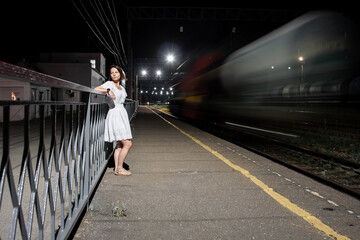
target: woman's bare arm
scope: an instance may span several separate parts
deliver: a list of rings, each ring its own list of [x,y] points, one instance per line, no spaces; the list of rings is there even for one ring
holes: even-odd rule
[[[97,86],[99,87],[95,87],[94,89],[104,93],[107,93],[107,89],[106,89],[101,86]],[[110,89],[109,94],[110,96],[114,101],[115,99],[116,98],[114,94]]]
[[[107,89],[106,89],[101,86],[98,86],[94,88],[94,89],[104,93],[108,92],[107,91]]]

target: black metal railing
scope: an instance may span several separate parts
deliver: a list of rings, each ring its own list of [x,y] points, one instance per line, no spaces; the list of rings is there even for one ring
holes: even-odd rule
[[[104,95],[93,89],[6,63],[0,61],[0,81],[14,80],[35,86],[48,87],[51,91],[51,99],[14,101],[8,100],[0,100],[0,113],[2,110],[1,137],[2,144],[0,150],[2,157],[0,168],[1,173],[0,186],[0,239],[31,239],[66,239],[79,219],[80,215],[89,203],[90,198],[106,168],[107,164],[104,148],[104,133],[105,117],[108,109],[105,103]],[[130,120],[137,110],[137,101],[127,100],[125,104]],[[16,121],[11,121],[12,112],[21,113],[21,118]],[[72,94],[73,99],[64,97],[67,94]],[[60,101],[57,96],[62,96]]]

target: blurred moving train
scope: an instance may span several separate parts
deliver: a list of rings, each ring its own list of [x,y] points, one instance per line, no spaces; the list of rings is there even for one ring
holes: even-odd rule
[[[175,97],[170,103],[170,110],[174,115],[193,120],[205,122],[255,125],[259,123],[270,122],[281,124],[285,122],[317,122],[321,125],[324,121],[333,122],[352,120],[359,122],[360,83],[359,72],[359,39],[357,26],[349,20],[339,14],[324,12],[313,12],[300,17],[267,35],[229,54],[207,53],[198,58],[183,64],[175,75],[179,84],[174,86]]]

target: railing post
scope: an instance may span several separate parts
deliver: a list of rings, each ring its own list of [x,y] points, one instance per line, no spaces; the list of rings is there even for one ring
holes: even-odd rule
[[[1,209],[4,186],[6,175],[6,169],[9,159],[9,150],[10,128],[9,124],[10,112],[10,106],[3,106],[3,150],[2,159],[0,167],[1,174],[0,195],[0,209]]]
[[[90,141],[90,130],[91,110],[91,98],[90,94],[86,94],[89,96],[86,96],[88,100],[87,99],[86,112],[85,118],[84,135],[84,150],[83,159],[85,164],[84,169],[84,196],[88,197],[89,196],[90,188]]]

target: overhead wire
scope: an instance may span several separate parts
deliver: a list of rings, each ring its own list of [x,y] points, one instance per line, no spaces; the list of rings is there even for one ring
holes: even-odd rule
[[[122,50],[125,60],[126,64],[127,62],[126,54],[125,52],[124,45],[122,39],[121,30],[120,32],[119,24],[117,16],[115,9],[116,9],[115,7],[114,0],[110,0],[112,1],[112,7],[113,7],[112,9],[114,9],[114,13],[112,13],[110,5],[109,6],[109,2],[106,3],[108,3],[108,7],[111,14],[114,20],[116,28],[117,29],[119,33],[119,37],[121,45]]]
[[[90,23],[87,20],[78,7],[73,0],[74,5],[78,11],[81,16],[84,20],[90,29],[102,44],[111,52],[113,51],[109,48],[108,47],[101,38],[94,30]]]
[[[103,14],[102,11],[100,10],[101,6],[100,2],[98,6],[97,2],[95,1],[94,0],[94,4],[90,1],[89,1],[95,12],[95,13],[98,17],[105,28],[107,32],[112,43],[114,53],[114,57],[117,65],[122,65],[124,64],[121,58],[120,59],[117,57],[119,50],[112,37],[112,35],[108,26],[105,20],[106,16],[106,15],[105,11]],[[109,27],[113,29],[110,22],[109,23]],[[109,42],[108,44],[110,45]],[[122,64],[119,63],[121,62]],[[105,18],[103,17],[105,16]],[[103,15],[104,13],[104,16]]]
[[[114,54],[115,53],[112,49],[110,45],[108,44],[106,40],[102,35],[100,30],[99,30],[94,22],[90,16],[90,15],[83,4],[82,4],[81,0],[80,1],[80,2],[89,18],[93,25],[93,27],[87,20],[84,15],[80,10],[74,2],[74,4],[79,12],[80,14],[83,18],[89,27],[102,44],[112,53]],[[97,32],[93,29],[95,28],[97,31]]]
[[[83,3],[80,1],[81,4],[88,17],[94,26],[95,27],[92,27],[88,24],[92,30],[105,47],[109,50],[109,52],[113,54],[115,61],[118,65],[119,61],[117,55],[116,50],[113,49],[110,45],[106,39],[103,35],[102,33],[95,23],[91,16],[89,12]],[[94,28],[97,30],[97,33],[95,33]],[[78,7],[77,9],[80,11],[80,10]],[[87,23],[89,23],[88,20]],[[96,13],[96,10],[95,11]]]
[[[118,47],[119,49],[119,45],[118,40],[119,39],[121,46],[122,54],[124,58],[125,63],[127,64],[127,60],[126,55],[124,48],[124,44],[123,44],[121,32],[119,26],[119,24],[115,9],[116,9],[115,5],[113,0],[111,0],[112,4],[112,9],[109,2],[110,1],[106,1],[110,14],[111,18],[112,17],[115,27],[116,31],[115,29],[114,32],[118,31],[118,34],[115,34],[115,39]],[[109,20],[108,20],[109,22],[111,21]]]
[[[101,18],[104,25],[107,30],[108,33],[115,49],[116,49],[116,52],[120,54],[120,52],[117,38],[117,34],[113,26],[113,22],[111,22],[107,16],[108,15],[105,11],[99,0],[98,1],[98,5],[96,2],[96,0],[94,1],[98,11],[97,13],[99,17],[100,18]],[[122,65],[125,65],[124,61],[122,57],[120,57],[120,58]],[[114,34],[111,33],[109,28],[110,27]],[[108,27],[106,23],[107,21],[109,25],[109,27]],[[112,15],[111,11],[110,12]],[[116,25],[115,21],[114,22]],[[115,37],[115,42],[114,40]],[[108,2],[107,0],[106,2]],[[103,13],[103,17],[102,15]]]
[[[115,4],[112,0],[112,4],[113,10],[111,9],[110,4],[108,0],[106,0],[107,7],[110,13],[107,12],[101,3],[101,1],[94,0],[93,2],[89,0],[90,6],[88,4],[87,6],[80,0],[72,0],[73,4],[92,32],[104,47],[112,54],[117,65],[124,67],[127,63],[126,53],[125,52],[118,20],[117,20]],[[120,41],[121,49],[119,43]]]
[[[116,32],[116,21],[114,18],[114,26],[115,24],[114,28],[112,25],[110,25],[113,31],[114,31],[115,41],[117,48],[119,51],[118,35]],[[109,14],[112,18],[112,12],[110,7],[109,10],[110,14]],[[106,18],[109,23],[111,23],[111,22],[107,16],[106,14]],[[106,1],[106,2],[109,7],[108,1]],[[102,8],[102,9],[104,12],[106,11]],[[97,0],[99,1],[101,0]]]

